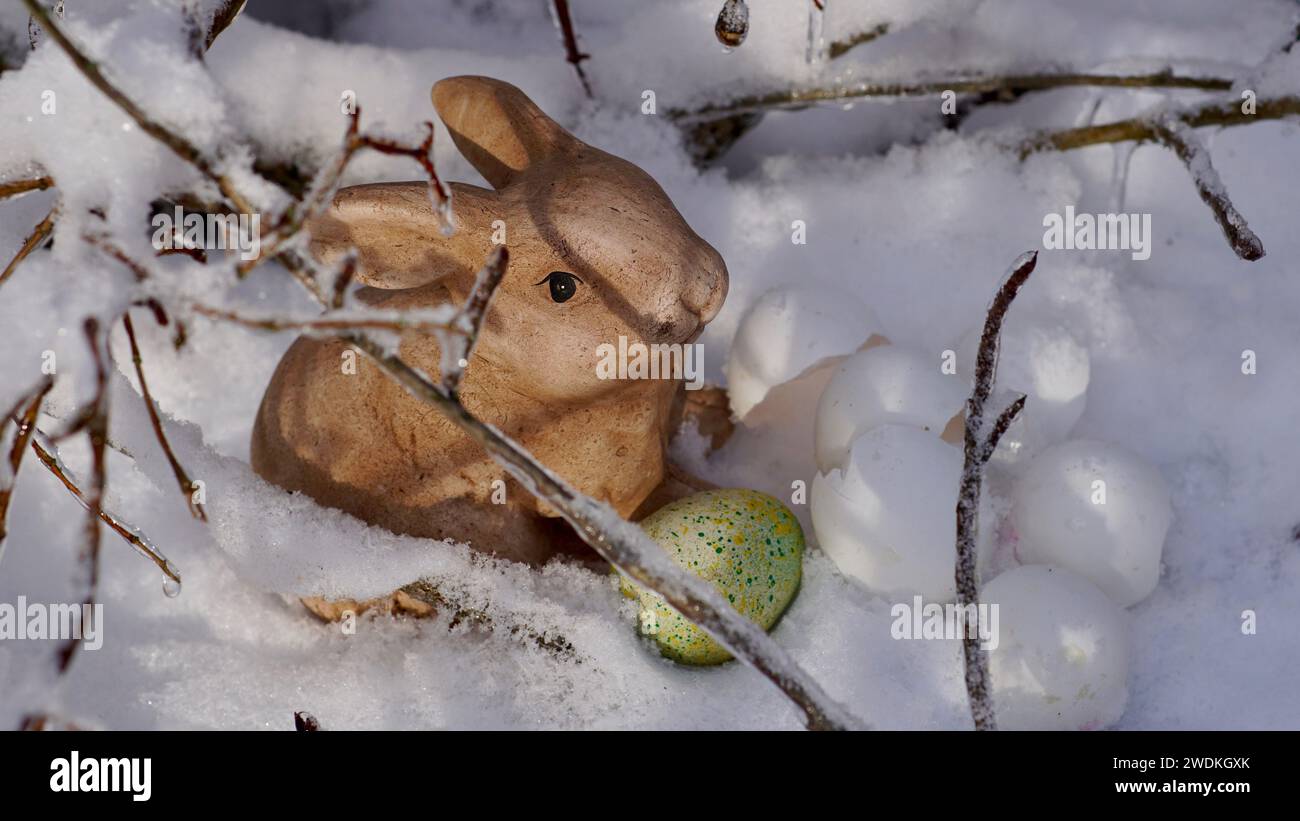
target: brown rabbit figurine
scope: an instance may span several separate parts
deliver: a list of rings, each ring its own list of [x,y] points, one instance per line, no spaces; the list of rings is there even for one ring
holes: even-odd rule
[[[433,103],[460,151],[496,190],[452,183],[456,233],[442,235],[423,182],[358,185],[339,191],[329,212],[310,225],[312,252],[326,262],[358,249],[360,298],[379,309],[405,309],[463,302],[492,246],[494,231],[504,227],[510,262],[461,385],[461,400],[472,413],[508,434],[576,487],[631,518],[642,506],[676,496],[666,461],[665,446],[680,417],[683,382],[670,379],[614,380],[597,377],[598,346],[605,342],[689,343],[719,311],[727,291],[727,269],[719,254],[688,226],[659,185],[637,166],[576,140],[513,85],[485,77],[461,76],[434,85]],[[398,533],[460,541],[503,557],[538,564],[576,539],[562,520],[506,476],[505,471],[438,411],[416,400],[340,341],[301,337],[283,356],[264,395],[251,440],[252,466],[263,478]],[[409,332],[401,340],[401,356],[437,379],[440,347],[431,335]],[[503,505],[492,499],[496,480],[506,481]]]

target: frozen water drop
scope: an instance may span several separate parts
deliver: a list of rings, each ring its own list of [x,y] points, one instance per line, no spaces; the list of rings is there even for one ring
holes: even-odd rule
[[[179,596],[182,590],[182,585],[180,580],[168,576],[163,579],[163,592],[167,598],[175,598]]]

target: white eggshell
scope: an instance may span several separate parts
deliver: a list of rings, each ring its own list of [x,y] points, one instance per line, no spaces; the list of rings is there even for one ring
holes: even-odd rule
[[[1028,564],[1008,570],[987,584],[979,595],[982,604],[997,605],[996,646],[989,642],[989,664],[997,726],[1009,730],[1055,730],[1102,729],[1120,720],[1126,704],[1129,648],[1127,615],[1090,581],[1063,568]]]
[[[1013,489],[1013,519],[1019,540],[1017,554],[1023,562],[1059,565],[1082,575],[1100,587],[1122,608],[1135,604],[1151,593],[1158,581],[1162,548],[1173,514],[1168,491],[1160,472],[1118,445],[1086,440],[1073,440],[1045,450],[1031,461]]]
[[[837,366],[818,403],[814,430],[815,452],[819,470],[826,472],[843,465],[851,444],[861,433],[884,424],[898,424],[921,428],[938,437],[952,418],[961,412],[970,390],[968,382],[955,375],[942,373],[940,355],[896,345],[886,345],[861,351],[851,356]]]
[[[1090,379],[1090,354],[1064,327],[1042,323],[1009,321],[1002,330],[996,385],[1002,389],[1026,394],[1028,399],[1022,415],[1040,430],[1047,444],[1061,441],[1077,423],[1086,406],[1086,394]],[[982,324],[967,332],[957,346],[958,372],[968,379],[973,378],[979,343],[983,329]]]
[[[742,419],[776,386],[796,378],[829,358],[851,354],[882,329],[879,321],[868,307],[853,295],[822,284],[777,287],[763,294],[749,309],[742,319],[733,340],[725,367],[732,412]]]
[[[904,596],[919,594],[928,601],[939,603],[955,600],[955,516],[957,493],[963,458],[961,450],[918,428],[886,424],[866,432],[853,443],[844,469],[816,475],[810,498],[811,516],[819,545],[843,572],[877,593]],[[981,560],[988,555],[996,522],[986,496],[981,503],[979,552]]]

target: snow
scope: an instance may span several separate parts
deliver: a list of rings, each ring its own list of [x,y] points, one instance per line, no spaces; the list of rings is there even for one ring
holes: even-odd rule
[[[252,3],[253,11],[312,28],[308,37],[244,15],[218,42],[200,70],[183,53],[177,1],[111,0],[69,5],[68,26],[152,112],[216,155],[247,191],[251,157],[316,165],[334,155],[346,125],[339,99],[354,90],[365,127],[418,136],[436,78],[478,72],[515,82],[578,136],[640,164],[660,182],[695,230],[722,253],[732,276],[727,306],[702,336],[708,380],[724,384],[735,332],[761,295],[777,287],[834,298],[861,325],[816,330],[862,337],[765,381],[765,399],[722,451],[708,456],[698,435],[680,436],[673,453],[707,480],[768,492],[792,506],[811,539],[801,591],[772,637],[840,703],[876,728],[969,728],[959,643],[891,639],[891,599],[842,572],[815,539],[808,505],[791,500],[796,484],[814,484],[813,410],[830,374],[814,361],[850,354],[875,329],[898,344],[938,355],[978,324],[1009,261],[1041,244],[1043,216],[1073,204],[1083,213],[1113,208],[1117,145],[1016,160],[988,136],[1119,118],[1208,98],[1195,91],[1065,89],[975,110],[956,131],[942,129],[937,100],[879,101],[770,114],[712,169],[695,170],[665,112],[791,85],[941,77],[978,69],[1180,70],[1239,77],[1262,97],[1300,89],[1297,53],[1278,51],[1279,35],[1294,30],[1294,2],[971,0],[963,3],[831,0],[824,25],[829,41],[889,20],[892,33],[817,67],[805,62],[806,4],[752,0],[747,42],[725,55],[712,30],[720,4],[681,0],[574,4],[575,24],[597,100],[586,102],[542,3],[449,3],[435,15],[417,0]],[[149,380],[182,463],[205,485],[211,524],[193,522],[148,426],[118,329],[113,397],[110,453],[108,507],[146,534],[183,572],[184,592],[168,599],[159,569],[104,532],[105,647],[79,655],[59,688],[47,676],[56,647],[44,642],[0,642],[0,727],[33,710],[54,709],[93,727],[290,729],[294,710],[309,710],[325,727],[797,728],[801,716],[765,679],[739,664],[698,671],[672,666],[635,636],[635,605],[620,597],[606,574],[563,562],[535,571],[448,546],[398,537],[264,484],[248,467],[248,434],[263,389],[293,334],[263,334],[195,315],[183,350],[141,310],[135,315]],[[1123,615],[1132,645],[1121,728],[1300,728],[1300,705],[1282,683],[1300,676],[1300,554],[1294,541],[1300,330],[1300,238],[1293,226],[1300,180],[1295,122],[1263,121],[1202,137],[1222,184],[1269,252],[1260,262],[1240,262],[1225,243],[1181,162],[1161,146],[1142,146],[1124,157],[1124,210],[1153,214],[1154,248],[1146,263],[1119,252],[1047,251],[1009,314],[1001,389],[1030,391],[1026,421],[1048,389],[1015,374],[1050,376],[1087,397],[1048,429],[1120,445],[1160,473],[1173,507],[1157,586]],[[313,304],[283,271],[268,265],[233,287],[229,270],[173,256],[152,261],[159,282],[144,285],[79,241],[86,229],[110,230],[134,254],[149,259],[147,208],[163,192],[195,189],[195,175],[89,87],[50,43],[26,56],[26,15],[12,3],[0,10],[4,65],[0,78],[0,180],[51,172],[60,188],[0,202],[0,247],[7,258],[59,196],[64,206],[51,249],[33,254],[0,289],[0,406],[37,383],[45,351],[59,363],[49,411],[67,418],[94,384],[80,322],[91,313],[108,318],[151,287],[259,316],[307,316]],[[0,581],[0,600],[71,601],[84,514],[60,484],[30,457],[19,476]],[[422,621],[362,616],[353,635],[308,615],[296,595],[376,595],[425,576],[462,608],[487,614],[495,629],[447,613]],[[998,542],[984,578],[1012,566],[1009,502],[1021,466],[994,463],[980,531]],[[421,178],[411,160],[363,153],[343,183]],[[904,499],[908,533],[951,528],[951,505]],[[482,184],[438,124],[434,152],[441,178]],[[61,445],[70,467],[89,475],[84,441]],[[284,202],[264,185],[253,196],[274,215]],[[657,92],[658,117],[639,113],[645,89]],[[558,655],[536,637],[563,638],[573,653]],[[792,221],[806,222],[808,244],[791,243]],[[56,91],[57,115],[41,113],[43,91]],[[1047,330],[1021,347],[1019,325]],[[1258,614],[1258,633],[1242,632],[1244,611]],[[1244,350],[1257,354],[1257,373],[1242,373]]]

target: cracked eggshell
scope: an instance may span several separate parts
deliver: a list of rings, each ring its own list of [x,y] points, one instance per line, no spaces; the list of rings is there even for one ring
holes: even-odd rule
[[[942,357],[895,344],[859,351],[838,365],[820,399],[816,411],[814,437],[816,458],[819,470],[825,472],[843,466],[852,443],[861,433],[884,424],[896,424],[917,427],[939,437],[955,417],[960,417],[970,389],[969,384],[956,375],[942,373]]]
[[[989,642],[989,666],[997,725],[1002,730],[1069,730],[1102,729],[1115,723],[1123,715],[1128,695],[1129,641],[1127,615],[1092,582],[1064,568],[1041,565],[1025,565],[1006,571],[988,583],[980,593],[981,604],[996,605],[996,646]]]
[[[749,309],[740,322],[728,355],[726,375],[732,412],[742,420],[760,403],[772,388],[796,378],[828,359],[853,353],[881,331],[879,320],[867,305],[851,294],[821,283],[777,287],[764,293]]]
[[[818,544],[844,574],[857,580],[875,593],[912,597],[915,593],[936,604],[955,600],[955,511],[963,457],[961,450],[918,428],[899,425],[885,425],[868,430],[854,442],[844,468],[816,474],[811,491],[811,515]],[[987,493],[981,499],[978,553],[981,564],[989,556],[996,520]]]
[[[1168,489],[1159,471],[1129,451],[1114,444],[1079,439],[1048,448],[1033,459],[1015,485],[1012,495],[1012,516],[1019,540],[1017,554],[1023,562],[1059,565],[1090,579],[1122,607],[1132,606],[1150,594],[1158,582],[1163,544],[1174,515]]]

